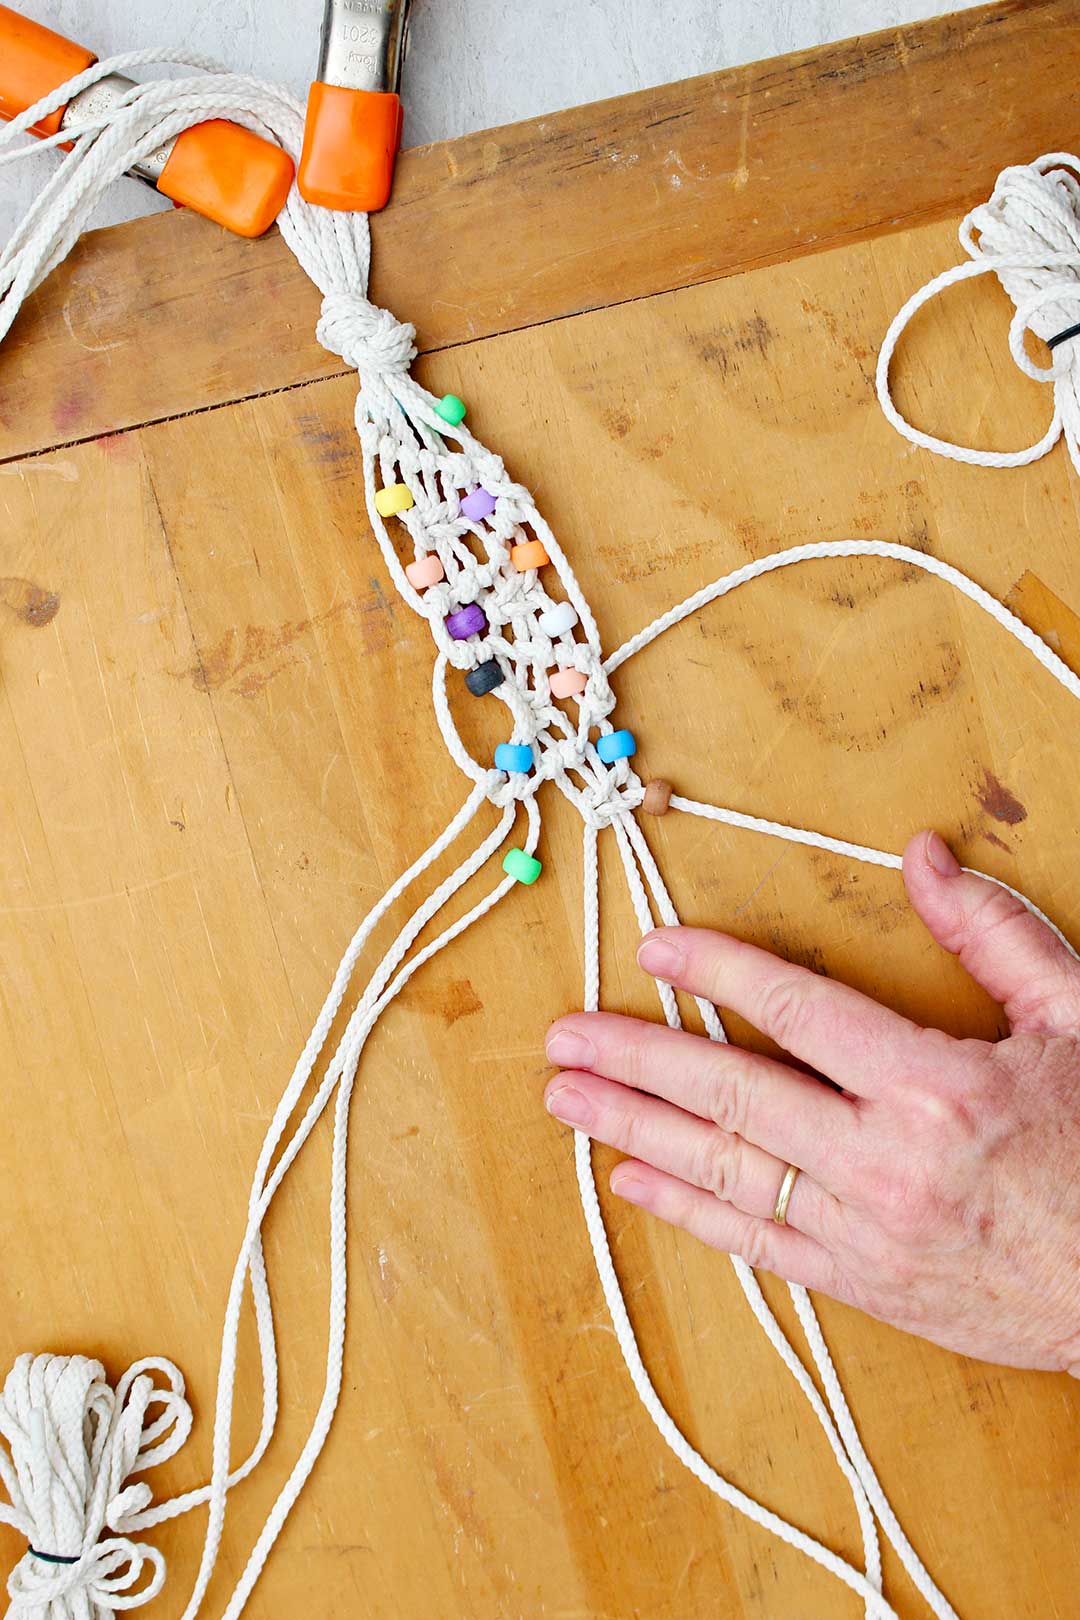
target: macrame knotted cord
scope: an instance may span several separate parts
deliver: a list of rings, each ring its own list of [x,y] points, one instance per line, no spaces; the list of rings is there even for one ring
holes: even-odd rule
[[[215,1410],[212,1476],[207,1485],[153,1506],[146,1485],[124,1486],[124,1479],[177,1450],[192,1423],[179,1372],[165,1361],[136,1363],[112,1395],[97,1364],[83,1357],[20,1357],[7,1382],[0,1423],[14,1462],[0,1453],[0,1476],[13,1505],[0,1513],[31,1545],[9,1580],[13,1613],[92,1620],[148,1601],[164,1580],[163,1557],[129,1535],[205,1504],[210,1509],[202,1557],[184,1620],[199,1613],[221,1541],[229,1490],[257,1466],[274,1431],[277,1413],[276,1337],[261,1237],[266,1212],[320,1117],[334,1101],[329,1213],[330,1284],[326,1376],[313,1426],[223,1613],[237,1618],[325,1441],[339,1396],[344,1355],[347,1131],[352,1090],[365,1043],[379,1017],[416,971],[509,893],[516,881],[507,874],[453,923],[444,909],[502,846],[524,812],[523,852],[531,856],[540,837],[539,786],[550,779],[583,818],[584,1006],[599,1006],[598,833],[611,826],[639,927],[678,923],[677,912],[635,816],[645,789],[625,757],[605,764],[595,742],[610,733],[615,699],[607,677],[661,633],[738,586],[779,568],[806,561],[874,556],[914,565],[956,587],[1018,640],[1073,697],[1080,697],[1080,681],[1031,631],[966,576],[920,551],[885,542],[833,542],[795,548],[738,568],[677,605],[604,660],[596,623],[566,556],[527,493],[462,425],[451,426],[407,370],[415,353],[414,329],[366,300],[369,246],[366,217],[328,213],[305,204],[294,187],[279,222],[287,242],[324,297],[317,335],[360,374],[356,416],[369,521],[399,594],[427,623],[436,647],[432,701],[448,751],[473,787],[440,835],[393,884],[356,931],[268,1130],[256,1169],[224,1318]],[[24,298],[67,253],[103,191],[134,159],[193,122],[220,115],[275,135],[295,159],[302,134],[302,109],[287,93],[180,54],[152,50],[97,63],[0,131],[0,147],[104,74],[159,61],[211,68],[205,77],[143,84],[106,119],[52,139],[76,142],[0,258],[0,337]],[[744,1261],[733,1256],[734,1271],[756,1318],[807,1399],[852,1490],[864,1545],[862,1572],[724,1480],[685,1439],[652,1386],[630,1323],[600,1210],[588,1137],[575,1132],[577,1181],[601,1284],[629,1377],[656,1427],[678,1458],[713,1493],[819,1563],[863,1599],[867,1620],[898,1620],[883,1595],[875,1516],[937,1620],[956,1620],[895,1518],[858,1435],[806,1289],[790,1289],[825,1394],[823,1399]],[[534,769],[508,775],[475,762],[457,734],[447,698],[447,671],[469,671],[490,660],[498,665],[513,740],[533,750]],[[486,801],[498,810],[497,824],[414,910],[372,974],[299,1122],[289,1131],[368,939],[385,915],[470,828]],[[229,1460],[240,1312],[249,1287],[256,1315],[263,1393],[262,1425],[251,1455],[230,1473]],[[884,866],[900,867],[898,856],[673,795],[677,810]],[[413,503],[393,520],[411,540],[413,558],[438,556],[444,578],[417,592],[374,500],[379,489],[403,483]],[[512,567],[510,549],[538,539],[564,595],[551,597],[537,570]],[[550,675],[575,670],[585,679],[575,720],[552,694]],[[482,633],[458,640],[445,620],[476,603],[487,621]],[[494,499],[483,521],[465,516],[462,499],[479,485]],[[551,635],[539,621],[565,598],[577,621]],[[662,982],[657,988],[666,1021],[680,1027],[676,995]],[[697,1000],[708,1036],[726,1039],[715,1007]],[[439,918],[442,932],[417,950],[420,933]],[[78,1426],[82,1449],[71,1426],[72,1411],[94,1414]],[[83,1408],[65,1393],[72,1380],[83,1393]],[[157,1402],[163,1415],[147,1426],[146,1410]]]

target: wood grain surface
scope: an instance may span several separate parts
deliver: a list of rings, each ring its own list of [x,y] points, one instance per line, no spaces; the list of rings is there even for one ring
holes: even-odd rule
[[[700,282],[925,220],[952,216],[987,195],[1000,168],[1076,142],[1075,84],[1080,73],[1080,13],[1075,0],[1010,0],[935,20],[721,72],[404,153],[398,163],[393,207],[378,217],[372,296],[417,325],[420,349],[430,351],[566,315]],[[87,236],[24,313],[7,343],[0,381],[0,421],[7,455],[48,447],[342,373],[343,365],[313,340],[319,297],[277,234],[251,244],[182,212]]]
[[[313,309],[275,239],[246,245],[178,215],[98,236],[40,294],[0,372],[11,400],[0,478],[0,1065],[8,1100],[0,1167],[5,1258],[0,1367],[27,1347],[99,1354],[114,1375],[147,1352],[177,1359],[197,1409],[192,1440],[152,1481],[158,1496],[205,1478],[221,1311],[262,1131],[357,920],[465,797],[429,710],[430,638],[392,593],[364,519],[349,377],[314,375]],[[580,1003],[580,829],[558,796],[544,803],[543,872],[420,974],[369,1042],[352,1111],[350,1308],[344,1393],[333,1435],[256,1591],[249,1613],[393,1620],[847,1620],[862,1608],[828,1577],[718,1504],[666,1453],[626,1380],[595,1279],[574,1184],[570,1138],[541,1111],[545,1022]],[[472,426],[531,488],[567,548],[610,647],[705,580],[785,544],[847,536],[895,538],[957,563],[1078,662],[1077,482],[1064,453],[1006,475],[933,460],[889,431],[872,395],[873,357],[889,317],[912,288],[956,258],[954,221],[893,230],[840,188],[823,252],[788,218],[786,244],[751,163],[731,257],[691,263],[655,223],[665,156],[651,145],[632,176],[595,155],[611,107],[492,136],[495,151],[540,149],[464,188],[457,142],[406,162],[402,199],[377,223],[381,297],[424,322],[444,288],[461,310],[428,333],[420,379],[468,400]],[[1067,930],[1080,935],[1074,705],[990,623],[936,582],[885,562],[818,563],[749,585],[665,637],[618,673],[619,719],[638,735],[642,768],[694,796],[888,847],[932,822],[965,858],[1023,888]],[[821,1300],[821,1316],[868,1449],[910,1537],[964,1620],[1066,1620],[1076,1614],[1080,1404],[1073,1380],[978,1365]],[[627,1209],[609,1209],[614,1251],[652,1376],[692,1440],[730,1479],[854,1560],[860,1551],[853,1508],[812,1416],[750,1317],[725,1259]],[[993,1035],[1002,1016],[912,920],[896,876],[672,815],[647,830],[686,920],[725,926],[956,1032]],[[1023,119],[1046,118],[1037,145],[1069,144],[1068,75],[1042,71],[1036,22],[1056,16],[1055,57],[1075,48],[1076,6],[997,7],[901,35],[909,66],[863,42],[864,81],[910,85],[931,61],[962,115],[935,115],[932,174],[893,146],[898,182],[922,188],[913,212],[947,213],[1005,157],[1031,157]],[[207,1613],[217,1614],[312,1420],[325,1346],[328,1133],[317,1133],[269,1220],[268,1254],[281,1330],[282,1421],[262,1471],[235,1493]],[[1036,438],[1049,401],[1009,363],[1005,295],[979,284],[920,315],[899,358],[898,396],[930,429],[1002,448]],[[745,71],[748,83],[796,86],[785,172],[806,174],[807,220],[839,184],[836,154],[806,163],[815,67],[805,58]],[[604,1003],[653,1015],[612,850],[604,850]],[[502,271],[467,242],[451,274],[404,251],[444,229],[449,198],[475,215],[481,245],[502,200]],[[171,1573],[153,1614],[180,1615],[196,1564],[201,1518],[155,1532]],[[969,62],[1010,86],[1017,124],[978,147]],[[727,164],[731,110],[690,84],[697,157]],[[73,275],[93,307],[96,263],[111,267],[94,350],[63,338]],[[254,1333],[245,1321],[235,1456],[258,1431]],[[590,252],[550,264],[526,294],[545,222]],[[490,748],[498,716],[466,696],[456,712],[474,750]],[[710,188],[686,185],[680,229],[711,240]],[[200,277],[186,343],[170,300],[186,254]],[[926,1612],[887,1552],[888,1589],[905,1620]],[[852,44],[815,59],[850,64],[835,93],[859,78]],[[141,375],[122,376],[130,325]]]

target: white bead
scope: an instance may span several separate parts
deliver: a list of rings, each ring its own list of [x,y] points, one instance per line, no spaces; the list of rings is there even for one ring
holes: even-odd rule
[[[559,602],[539,616],[537,621],[539,630],[549,638],[553,639],[572,629],[578,622],[577,613],[569,602]]]

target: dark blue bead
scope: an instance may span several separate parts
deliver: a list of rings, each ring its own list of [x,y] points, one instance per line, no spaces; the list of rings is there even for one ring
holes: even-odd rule
[[[503,683],[505,676],[497,661],[491,659],[469,671],[465,677],[465,683],[470,693],[478,697],[489,693]]]

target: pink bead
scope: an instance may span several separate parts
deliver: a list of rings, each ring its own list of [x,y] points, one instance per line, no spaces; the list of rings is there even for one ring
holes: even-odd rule
[[[404,570],[406,577],[416,590],[421,591],[444,580],[445,574],[443,566],[437,554],[431,553],[417,558],[414,562],[406,566]]]
[[[576,696],[584,691],[588,683],[587,676],[576,669],[565,668],[553,671],[549,678],[550,689],[553,696],[560,698]]]

